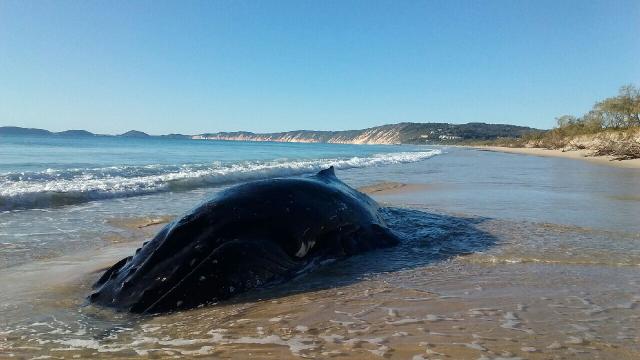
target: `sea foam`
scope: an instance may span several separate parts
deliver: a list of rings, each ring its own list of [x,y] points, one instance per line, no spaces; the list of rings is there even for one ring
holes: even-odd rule
[[[48,169],[44,171],[0,174],[0,211],[7,211],[19,209],[46,208],[63,205],[76,204],[95,200],[135,196],[170,191],[181,191],[280,176],[289,176],[315,172],[330,166],[343,169],[368,167],[420,161],[442,153],[438,149],[424,151],[377,154],[365,157],[293,160],[251,161],[227,163],[168,165],[120,166],[98,168]]]

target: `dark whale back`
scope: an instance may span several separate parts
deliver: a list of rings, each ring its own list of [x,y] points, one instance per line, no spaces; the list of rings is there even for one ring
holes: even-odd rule
[[[247,183],[224,190],[165,227],[133,256],[121,260],[104,273],[94,286],[96,290],[88,299],[94,303],[137,313],[147,312],[154,313],[189,308],[226,299],[238,293],[291,276],[315,259],[342,257],[396,244],[397,237],[387,229],[374,200],[343,183],[335,175],[332,167],[309,177],[271,179]]]

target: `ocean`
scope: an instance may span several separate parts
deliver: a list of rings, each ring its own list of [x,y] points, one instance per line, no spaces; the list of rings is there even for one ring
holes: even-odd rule
[[[332,165],[339,169],[361,168],[417,161],[428,158],[441,151],[433,149],[418,149],[414,147],[337,145],[327,144],[274,143],[145,138],[105,137],[7,137],[0,138],[0,211],[53,207],[106,199],[130,197],[170,191],[185,191],[269,177],[295,175],[317,171]]]
[[[236,142],[155,138],[85,137],[11,137],[0,137],[0,357],[34,358],[39,356],[109,358],[157,357],[272,358],[326,358],[330,357],[419,359],[430,358],[638,358],[640,347],[640,171],[605,166],[574,160],[497,153],[457,147]],[[370,193],[383,207],[383,217],[402,238],[401,245],[325,265],[286,284],[266,288],[217,305],[160,316],[134,316],[88,305],[84,299],[102,269],[132,252],[164,224],[224,188],[255,179],[312,174],[333,164],[338,177],[353,187],[375,189]]]

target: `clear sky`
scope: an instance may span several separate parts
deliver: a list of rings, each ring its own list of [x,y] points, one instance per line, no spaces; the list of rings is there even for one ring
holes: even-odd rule
[[[0,5],[0,124],[44,128],[52,130],[83,129],[101,133],[119,133],[133,128],[151,133],[194,133],[235,130],[268,131],[303,129],[355,129],[395,122],[471,122],[510,123],[545,128],[553,127],[554,117],[564,114],[580,115],[590,109],[596,100],[615,95],[622,84],[640,85],[640,1],[526,1],[520,0],[490,1],[278,1],[23,1],[1,0]]]

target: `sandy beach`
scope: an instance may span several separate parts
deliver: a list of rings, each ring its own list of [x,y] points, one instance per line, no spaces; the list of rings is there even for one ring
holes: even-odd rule
[[[586,162],[568,162],[554,157],[512,156],[467,148],[449,148],[426,160],[337,170],[340,180],[371,195],[381,206],[385,222],[404,239],[399,246],[330,262],[288,282],[252,292],[215,305],[158,316],[135,316],[88,304],[85,298],[104,269],[132,253],[145,241],[154,236],[164,224],[226,186],[108,199],[67,206],[2,213],[0,220],[5,224],[0,250],[5,259],[0,271],[0,357],[31,358],[39,356],[130,359],[146,356],[154,357],[298,359],[302,358],[401,359],[455,358],[460,359],[638,358],[638,282],[638,174],[634,170],[596,166]]]
[[[640,168],[640,159],[622,160],[614,160],[613,157],[607,156],[590,156],[588,150],[578,150],[566,151],[553,149],[535,148],[516,148],[493,146],[476,146],[475,148],[484,151],[492,151],[517,154],[552,157],[557,157],[582,160],[597,164],[626,168],[632,168],[636,169]]]

